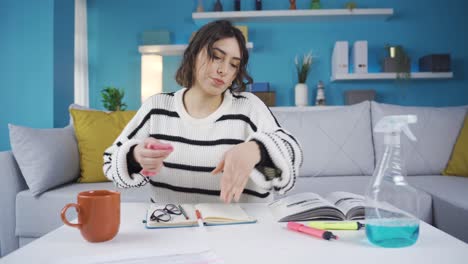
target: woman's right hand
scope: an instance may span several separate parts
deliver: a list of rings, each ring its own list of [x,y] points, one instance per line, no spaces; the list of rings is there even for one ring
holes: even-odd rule
[[[133,153],[135,160],[139,163],[142,168],[141,174],[148,177],[155,176],[159,172],[163,165],[163,161],[170,155],[173,150],[172,145],[163,143],[158,140],[154,138],[149,137],[144,140],[143,143],[138,144],[134,149]]]

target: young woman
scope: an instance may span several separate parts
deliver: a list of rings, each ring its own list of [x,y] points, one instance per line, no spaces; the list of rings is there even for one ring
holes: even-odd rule
[[[174,93],[156,94],[146,101],[113,144],[105,151],[103,168],[105,175],[119,187],[125,188],[142,186],[147,184],[151,186],[151,200],[158,203],[171,202],[215,202],[221,200],[228,203],[232,201],[251,202],[272,201],[272,190],[283,194],[293,188],[298,171],[302,161],[302,151],[296,139],[286,131],[282,129],[266,105],[253,94],[239,91],[246,89],[244,81],[253,82],[245,69],[249,58],[245,40],[241,32],[227,21],[215,21],[204,26],[195,34],[184,54],[181,65],[176,74],[176,81],[184,88]]]

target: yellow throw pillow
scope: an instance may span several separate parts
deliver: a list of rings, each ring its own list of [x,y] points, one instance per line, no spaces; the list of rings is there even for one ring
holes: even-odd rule
[[[468,177],[468,116],[466,116],[464,124],[458,137],[453,150],[452,155],[445,170],[443,172],[444,175],[464,176]]]
[[[120,111],[108,113],[101,111],[70,109],[78,145],[80,157],[80,165],[81,175],[77,182],[85,183],[109,181],[104,174],[102,169],[103,165],[103,153],[115,140],[119,135],[128,122],[132,119],[137,111]]]

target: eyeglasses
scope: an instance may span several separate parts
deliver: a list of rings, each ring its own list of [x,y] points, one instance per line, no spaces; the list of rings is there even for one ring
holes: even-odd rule
[[[181,215],[182,213],[179,207],[174,204],[168,204],[162,209],[156,209],[152,214],[150,217],[151,222],[152,221],[163,222],[167,222],[171,220],[172,218],[171,214],[172,215]]]

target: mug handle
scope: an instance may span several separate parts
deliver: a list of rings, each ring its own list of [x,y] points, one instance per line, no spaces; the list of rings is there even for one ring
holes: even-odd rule
[[[61,214],[61,218],[64,223],[65,224],[72,227],[78,228],[80,229],[82,225],[82,224],[78,222],[77,224],[71,223],[70,223],[66,217],[66,213],[67,209],[71,207],[75,207],[75,209],[77,212],[78,213],[80,212],[80,208],[78,204],[73,203],[69,203],[71,204],[68,204],[62,209]]]

